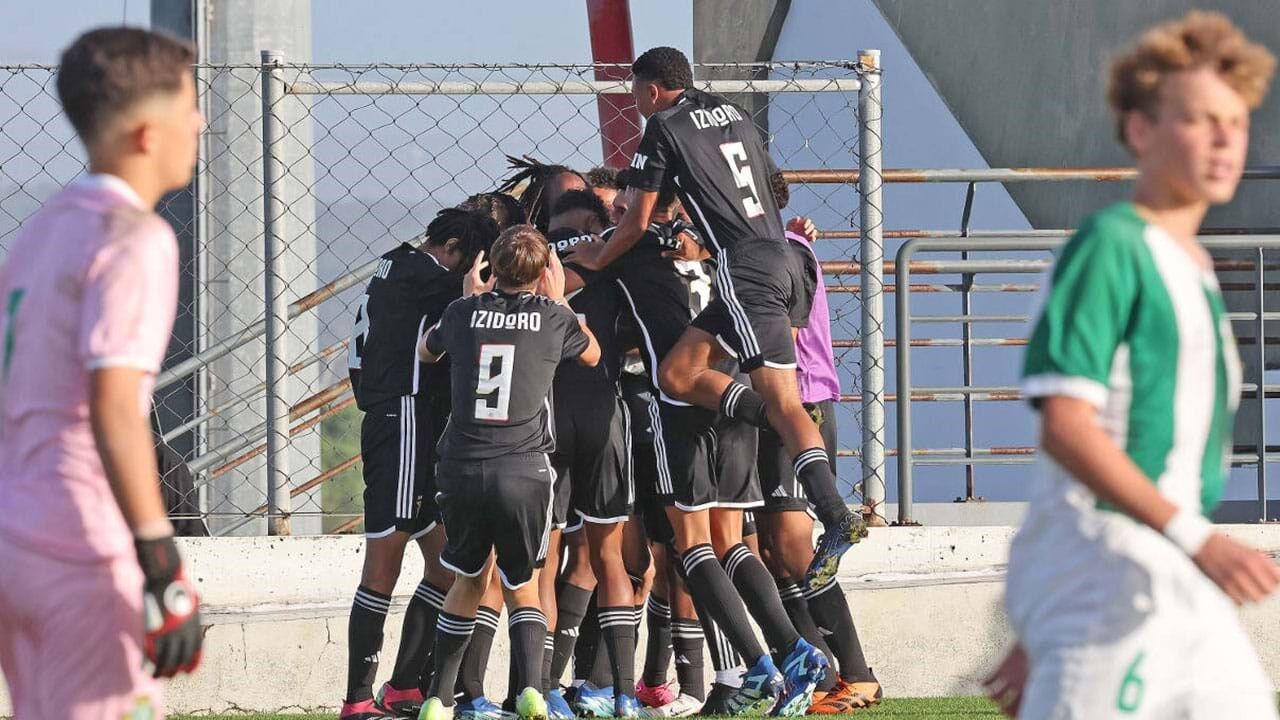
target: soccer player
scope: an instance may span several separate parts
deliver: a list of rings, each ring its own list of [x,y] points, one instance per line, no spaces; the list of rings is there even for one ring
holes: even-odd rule
[[[614,201],[621,189],[618,182],[618,169],[599,165],[587,172],[586,179],[592,192],[599,198],[606,208],[610,208],[610,226],[615,225],[621,219],[621,215],[612,215]]]
[[[660,389],[650,417],[654,425],[659,488],[685,572],[687,585],[701,616],[709,616],[724,631],[750,668],[742,685],[732,695],[726,707],[734,714],[772,709],[777,714],[802,714],[808,707],[814,686],[827,664],[821,652],[800,637],[785,610],[768,570],[742,541],[743,510],[762,504],[756,466],[756,429],[749,424],[672,398]],[[710,278],[697,262],[678,266],[664,254],[682,233],[677,227],[647,233],[649,240],[636,245],[599,275],[615,278],[643,340],[642,357],[656,387],[659,364],[675,345],[692,317],[691,307],[711,294]],[[761,627],[771,652],[785,658],[786,676],[782,676],[750,628],[744,601]],[[675,200],[670,190],[654,207],[667,207]],[[690,523],[690,518],[700,519],[702,527]],[[577,276],[569,276],[571,289]]]
[[[496,565],[508,607],[519,694],[515,709],[522,718],[546,719],[548,707],[540,691],[547,623],[539,606],[538,577],[550,531],[554,474],[547,454],[555,445],[548,401],[556,369],[564,359],[594,366],[600,359],[600,346],[564,301],[564,273],[542,234],[531,226],[520,225],[504,231],[492,247],[492,289],[479,284],[480,260],[468,276],[469,288],[482,291],[451,304],[419,345],[419,356],[427,363],[451,355],[453,414],[441,442],[437,481],[447,541],[440,561],[457,574],[437,620],[431,697],[421,712],[424,720],[441,720],[449,715],[444,703],[451,704],[460,663],[475,623],[476,611]],[[464,694],[458,714],[466,714],[471,697]]]
[[[1121,142],[1135,158],[1139,174],[1131,198],[1088,216],[1059,254],[1026,352],[1023,390],[1039,413],[1042,452],[1028,513],[1011,546],[1005,606],[1020,644],[989,684],[1006,709],[1026,718],[1277,718],[1275,696],[1233,605],[1261,601],[1277,587],[1280,571],[1269,557],[1216,531],[1206,516],[1219,501],[1224,485],[1242,371],[1210,256],[1195,237],[1208,208],[1231,200],[1245,167],[1250,111],[1260,105],[1273,75],[1274,58],[1218,13],[1194,12],[1151,29],[1111,64],[1108,98]]]
[[[487,214],[445,208],[427,226],[425,241],[419,247],[406,242],[382,255],[356,312],[348,364],[357,405],[364,413],[361,429],[366,540],[364,565],[349,619],[347,689],[340,718],[358,720],[415,713],[423,701],[420,683],[432,642],[436,618],[452,580],[452,574],[438,563],[445,537],[435,499],[435,444],[443,430],[439,396],[448,392],[448,381],[432,383],[417,357],[416,343],[462,292],[462,276],[478,255],[489,248],[499,231]],[[408,542],[416,541],[424,557],[424,574],[407,609],[394,671],[375,697],[371,687],[377,671],[387,612]]]
[[[580,173],[563,165],[542,163],[528,156],[521,158],[507,156],[509,166],[518,171],[502,182],[498,188],[499,192],[515,192],[519,187],[519,203],[529,223],[543,233],[548,231],[550,218],[556,202],[564,193],[574,190],[588,190],[591,186]]]
[[[196,56],[190,44],[144,30],[118,27],[81,34],[62,55],[56,85],[63,110],[87,150],[89,172],[52,197],[20,228],[1,273],[3,355],[0,367],[0,664],[10,690],[15,718],[149,717],[162,715],[160,685],[153,679],[193,671],[199,662],[202,635],[195,589],[186,577],[161,496],[155,450],[148,418],[154,381],[168,344],[177,304],[178,249],[173,230],[152,210],[162,196],[190,183],[202,123],[190,66]]]
[[[718,263],[717,295],[663,360],[658,379],[665,395],[777,432],[794,462],[795,470],[825,528],[807,581],[811,588],[825,585],[837,572],[840,557],[867,532],[861,516],[850,511],[839,493],[820,433],[801,403],[795,372],[795,348],[791,329],[805,323],[814,283],[785,241],[780,216],[766,185],[774,166],[748,113],[724,98],[692,89],[692,71],[685,55],[673,48],[660,47],[647,50],[633,64],[633,95],[647,124],[631,166],[638,172],[637,192],[611,241],[600,250],[579,249],[577,263],[595,269],[606,267],[636,244],[647,227],[660,190],[674,187]],[[684,514],[676,531],[694,546],[711,539],[705,510]],[[751,377],[751,388],[714,367],[730,357]]]

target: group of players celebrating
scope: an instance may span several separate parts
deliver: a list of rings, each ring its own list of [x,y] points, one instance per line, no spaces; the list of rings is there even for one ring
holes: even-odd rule
[[[506,712],[529,718],[841,713],[877,703],[883,694],[864,658],[847,603],[834,578],[841,556],[867,532],[861,514],[850,510],[836,488],[833,402],[840,395],[810,223],[798,217],[783,228],[787,189],[747,114],[724,98],[692,89],[691,65],[676,49],[659,47],[642,54],[633,65],[633,95],[647,125],[630,167],[580,174],[566,167],[512,159],[519,172],[502,186],[437,214],[419,245],[406,243],[383,255],[356,313],[349,365],[362,424],[367,555],[350,620],[348,688],[341,717],[348,720],[393,716],[499,718]],[[375,694],[373,685],[389,601],[410,539],[422,548],[426,571],[407,610],[394,672]],[[511,669],[505,704],[489,700],[484,677],[502,605],[508,612]],[[635,675],[639,625],[648,616],[644,671]],[[703,681],[703,644],[709,644],[716,679],[708,693]],[[825,527],[815,549],[811,509]],[[679,689],[667,682],[674,655]],[[561,689],[571,657],[575,681]]]
[[[511,183],[437,214],[420,245],[403,244],[382,256],[357,312],[350,364],[362,425],[367,540],[364,571],[351,609],[349,678],[341,718],[520,718],[840,713],[874,704],[883,693],[865,662],[836,573],[842,554],[866,532],[835,489],[831,401],[839,395],[809,223],[780,221],[786,191],[747,115],[723,98],[694,90],[688,60],[671,48],[653,48],[633,64],[635,102],[648,121],[632,166],[615,178],[526,162]],[[1229,318],[1198,229],[1209,206],[1230,201],[1243,174],[1251,113],[1267,94],[1275,59],[1218,13],[1195,13],[1152,29],[1112,65],[1108,98],[1139,171],[1132,198],[1087,217],[1059,255],[1027,351],[1024,388],[1040,415],[1042,454],[1027,518],[1011,547],[1006,605],[1018,642],[986,684],[1005,712],[1027,718],[1277,718],[1274,692],[1232,605],[1263,600],[1280,584],[1280,570],[1269,557],[1216,531],[1206,517],[1222,496],[1241,374]],[[17,718],[155,717],[163,711],[157,678],[194,670],[201,656],[201,618],[158,490],[148,399],[172,329],[178,289],[176,237],[153,209],[163,194],[189,184],[201,127],[187,44],[139,29],[115,28],[86,32],[63,53],[56,86],[66,114],[86,148],[90,173],[67,186],[23,224],[0,274],[0,661]],[[422,548],[426,571],[407,609],[394,671],[375,697],[373,685],[390,598],[410,539]],[[511,641],[508,709],[487,699],[485,672],[504,603]],[[637,627],[649,622],[642,674],[635,678]],[[717,673],[709,693],[703,686],[703,644]],[[824,524],[816,548],[809,510]],[[575,681],[560,689],[571,656]],[[666,682],[674,654],[678,689]]]

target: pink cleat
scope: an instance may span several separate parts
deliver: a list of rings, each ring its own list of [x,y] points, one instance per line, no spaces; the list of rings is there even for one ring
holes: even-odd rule
[[[636,698],[644,705],[651,708],[658,708],[668,705],[676,700],[676,695],[671,688],[669,682],[654,686],[649,686],[641,679],[635,686]]]

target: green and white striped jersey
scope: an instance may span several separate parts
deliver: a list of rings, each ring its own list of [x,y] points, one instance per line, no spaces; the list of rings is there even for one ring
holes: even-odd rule
[[[1089,217],[1062,250],[1053,269],[1051,283],[1025,355],[1023,389],[1029,400],[1057,395],[1083,398],[1098,408],[1101,425],[1172,503],[1207,515],[1221,499],[1241,378],[1240,361],[1215,274],[1202,269],[1166,232],[1140,218],[1131,202],[1115,204]],[[1055,488],[1073,494],[1082,488],[1054,466],[1056,482],[1069,482],[1077,488]]]

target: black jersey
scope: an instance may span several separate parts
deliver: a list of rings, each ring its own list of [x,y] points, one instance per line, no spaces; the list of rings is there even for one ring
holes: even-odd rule
[[[576,363],[564,364],[557,373],[555,384],[556,403],[577,396],[593,395],[604,392],[608,400],[614,397],[620,363],[620,350],[618,344],[617,322],[620,309],[617,288],[609,283],[593,283],[575,292],[568,298],[571,309],[584,320],[599,344],[601,351],[601,361],[594,367],[586,367]],[[548,233],[548,240],[552,251],[562,256],[570,248],[580,243],[599,242],[601,238],[588,233],[579,233],[571,229],[565,228]],[[584,276],[590,273],[583,268],[571,263],[565,266]]]
[[[637,187],[647,191],[659,191],[668,183],[673,183],[682,202],[701,232],[709,250],[714,254],[731,249],[740,240],[761,237],[784,241],[784,231],[768,180],[775,167],[749,114],[723,97],[688,88],[673,106],[650,117],[631,165],[638,173]]]
[[[555,448],[548,405],[553,378],[562,360],[578,357],[590,344],[573,311],[547,298],[530,293],[490,292],[457,300],[447,308],[439,322],[427,333],[426,343],[431,352],[452,356],[451,387],[453,412],[438,449],[443,460],[487,459],[514,453],[549,452]]]
[[[349,346],[348,368],[357,405],[366,412],[372,405],[405,396],[427,394],[433,376],[417,359],[416,347],[423,334],[437,321],[448,304],[459,297],[461,292],[461,277],[444,267],[431,255],[407,243],[403,243],[382,256],[356,311],[353,336]]]
[[[691,321],[713,298],[715,268],[712,261],[678,261],[662,256],[666,249],[660,232],[652,226],[637,244],[601,272],[583,274],[590,288],[598,284],[613,284],[619,289],[625,309],[632,317],[640,338],[641,355],[653,387],[658,389],[657,370],[660,362],[675,344]],[[614,231],[611,227],[601,236],[607,241]],[[663,401],[684,405],[661,393]]]

